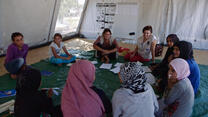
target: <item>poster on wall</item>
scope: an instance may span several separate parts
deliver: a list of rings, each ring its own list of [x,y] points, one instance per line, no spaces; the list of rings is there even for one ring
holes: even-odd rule
[[[115,14],[116,12],[116,3],[97,3],[96,6],[97,13],[96,14],[97,29],[100,34],[101,34],[104,28],[107,28],[112,29],[113,27]]]

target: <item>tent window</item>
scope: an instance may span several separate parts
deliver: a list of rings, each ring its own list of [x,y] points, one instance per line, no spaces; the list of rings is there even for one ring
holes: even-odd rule
[[[78,27],[81,17],[84,6],[86,0],[61,0],[61,4],[60,6],[57,20],[55,30],[56,33],[67,34],[71,33],[76,32],[78,31]]]

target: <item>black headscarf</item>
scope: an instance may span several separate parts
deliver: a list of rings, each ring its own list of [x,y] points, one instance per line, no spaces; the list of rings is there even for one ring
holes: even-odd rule
[[[171,38],[171,40],[174,44],[179,41],[179,39],[177,35],[175,34],[171,34],[167,36],[166,41],[169,37],[170,40]]]
[[[168,64],[168,57],[173,54],[173,47],[169,47],[171,48],[168,48],[164,58],[162,61],[162,64]],[[179,39],[177,35],[175,34],[171,34],[167,36],[166,41],[167,39],[171,39],[171,40],[174,44],[180,41],[179,40]]]
[[[193,57],[193,53],[192,44],[190,42],[184,41],[180,41],[178,42],[174,45],[175,48],[175,46],[179,48],[180,52],[180,54],[179,58],[182,58],[186,60],[195,58]]]
[[[32,68],[26,68],[25,70],[20,73],[17,79],[17,83],[16,87],[17,95],[25,96],[27,95],[34,94],[32,93],[37,92],[41,82],[41,75],[40,71]]]

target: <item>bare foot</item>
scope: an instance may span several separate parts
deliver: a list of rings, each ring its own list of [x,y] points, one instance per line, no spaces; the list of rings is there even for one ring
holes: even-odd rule
[[[11,74],[10,77],[14,80],[18,79],[17,78],[17,75],[13,74]]]
[[[110,61],[110,60],[106,55],[105,57],[106,61],[105,62],[107,65]]]

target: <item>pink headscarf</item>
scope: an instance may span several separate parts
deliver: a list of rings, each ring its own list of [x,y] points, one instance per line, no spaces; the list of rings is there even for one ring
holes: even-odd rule
[[[175,58],[177,59],[172,60],[170,63],[171,66],[173,67],[177,74],[177,79],[180,80],[188,77],[190,74],[189,64],[183,59],[179,58]]]
[[[86,60],[79,60],[71,66],[66,83],[66,84],[63,90],[61,103],[61,107],[64,117],[101,117],[103,114],[105,110],[102,102],[98,95],[91,89],[93,83],[95,79],[95,66],[90,62]]]

